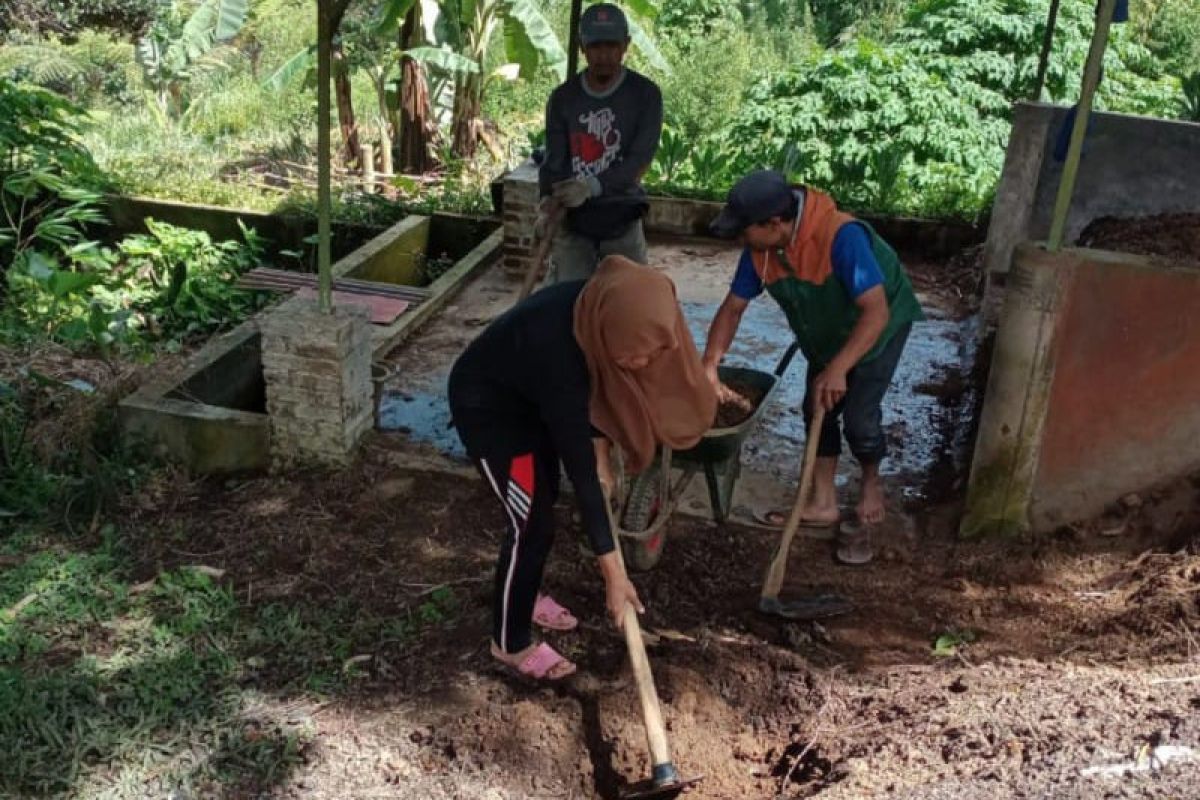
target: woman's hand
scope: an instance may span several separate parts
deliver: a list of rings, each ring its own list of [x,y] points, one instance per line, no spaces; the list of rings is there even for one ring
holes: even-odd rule
[[[618,629],[622,629],[626,604],[632,605],[638,613],[644,613],[645,609],[638,596],[636,589],[629,580],[622,566],[617,553],[613,551],[598,558],[600,569],[605,581],[606,605],[609,613]]]
[[[616,579],[606,581],[606,605],[609,613],[618,629],[623,629],[623,625],[626,604],[631,605],[639,613],[644,613],[645,609],[638,596],[636,589],[626,576],[623,575]]]

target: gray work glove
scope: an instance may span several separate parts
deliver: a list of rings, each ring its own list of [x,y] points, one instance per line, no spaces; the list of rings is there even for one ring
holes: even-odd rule
[[[577,178],[569,179],[555,183],[552,187],[552,196],[567,208],[575,208],[581,206],[589,199],[600,194],[601,188],[599,181],[593,176],[585,178]]]

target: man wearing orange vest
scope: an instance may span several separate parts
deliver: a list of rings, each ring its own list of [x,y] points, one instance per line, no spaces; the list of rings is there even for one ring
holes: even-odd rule
[[[831,197],[812,188],[790,185],[781,173],[764,170],[745,175],[730,191],[725,207],[710,228],[714,234],[727,238],[739,237],[744,247],[731,288],[710,325],[704,358],[705,372],[721,394],[729,393],[717,378],[717,366],[732,343],[747,304],[765,289],[783,309],[808,364],[807,389],[803,410],[807,427],[816,402],[827,411],[819,440],[813,499],[803,511],[803,524],[829,528],[840,518],[835,483],[842,431],[862,471],[861,494],[855,509],[862,525],[875,525],[884,519],[884,493],[878,468],[887,451],[880,405],[893,376],[912,323],[925,318],[897,254],[867,224],[839,211]],[[771,511],[762,521],[781,526],[787,515]]]

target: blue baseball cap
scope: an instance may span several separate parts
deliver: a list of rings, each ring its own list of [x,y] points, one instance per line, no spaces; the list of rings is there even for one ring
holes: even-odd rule
[[[590,6],[582,12],[579,25],[580,41],[582,46],[603,42],[624,42],[629,39],[629,31],[626,17],[619,7],[610,3],[599,3]]]
[[[723,238],[733,238],[740,234],[746,227],[789,214],[794,202],[794,190],[782,173],[772,170],[759,170],[748,174],[739,180],[728,193],[725,206],[709,227],[711,234]]]

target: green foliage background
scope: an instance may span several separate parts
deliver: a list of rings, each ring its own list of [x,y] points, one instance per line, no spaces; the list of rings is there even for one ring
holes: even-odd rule
[[[987,209],[1002,161],[1012,103],[1031,94],[1049,0],[871,0],[862,3],[725,0],[642,0],[629,6],[670,69],[634,48],[628,62],[661,83],[674,147],[665,147],[649,178],[656,191],[716,198],[746,168],[771,165],[834,192],[848,205],[877,211],[973,217]],[[133,54],[138,37],[187,17],[200,0],[89,0],[79,3],[0,0],[0,14],[11,25],[0,51],[0,75],[45,86],[87,107],[83,140],[121,191],[265,209],[309,203],[305,187],[271,188],[267,177],[313,161],[315,113],[312,92],[300,72],[272,89],[265,80],[313,42],[316,15],[307,0],[250,0],[247,23],[229,44],[192,60],[172,120],[156,114]],[[400,183],[401,200],[416,205],[486,211],[488,181],[527,155],[540,138],[545,98],[561,77],[547,64],[530,71],[528,63],[518,80],[490,77],[483,108],[495,146],[464,163],[447,154],[451,74],[432,66],[429,72],[444,180]],[[1197,105],[1183,89],[1200,62],[1200,5],[1190,0],[1148,0],[1134,4],[1129,24],[1114,26],[1098,103],[1100,109],[1189,119]],[[395,80],[396,41],[375,32],[385,0],[355,0],[344,32],[360,136],[370,142],[383,122],[369,71],[381,69]],[[1094,0],[1064,0],[1043,100],[1069,104],[1075,100],[1093,23]],[[535,4],[564,43],[569,0],[536,0]],[[490,75],[507,60],[502,30],[490,44],[482,71]],[[343,195],[339,213],[353,218],[363,206]]]

